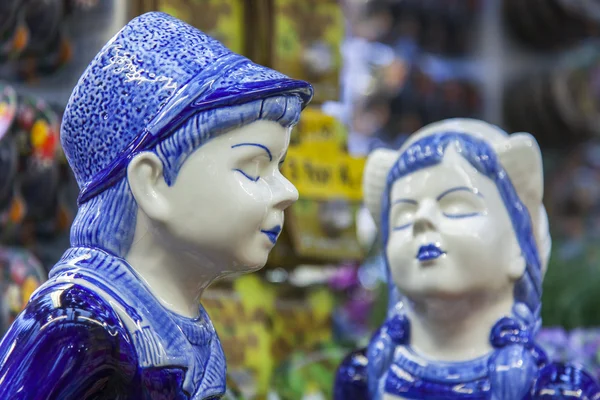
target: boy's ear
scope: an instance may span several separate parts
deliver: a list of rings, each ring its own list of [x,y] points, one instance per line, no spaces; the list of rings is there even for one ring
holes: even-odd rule
[[[164,195],[164,190],[168,188],[163,175],[163,166],[162,162],[156,154],[152,152],[142,152],[134,157],[130,162],[127,168],[127,177],[130,189],[135,199],[139,209],[145,213],[150,219],[161,222],[166,222],[169,214],[169,203]]]

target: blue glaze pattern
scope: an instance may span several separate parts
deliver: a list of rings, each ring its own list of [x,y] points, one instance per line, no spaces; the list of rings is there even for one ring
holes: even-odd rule
[[[494,351],[481,358],[463,362],[443,362],[425,359],[413,352],[410,346],[410,322],[406,314],[401,294],[391,278],[388,255],[385,259],[389,285],[389,302],[387,320],[373,336],[367,348],[351,354],[344,360],[337,372],[334,393],[335,400],[382,399],[384,394],[404,399],[458,400],[463,399],[494,400],[561,399],[600,399],[600,385],[588,374],[576,366],[553,364],[536,344],[534,338],[541,324],[540,316],[542,275],[540,259],[528,210],[521,201],[508,175],[491,146],[487,142],[463,132],[440,132],[418,139],[402,152],[389,171],[382,200],[381,227],[383,248],[386,249],[390,232],[390,208],[397,200],[390,199],[391,188],[397,180],[414,172],[439,164],[450,145],[457,146],[459,154],[479,172],[494,182],[510,217],[516,238],[526,263],[525,273],[515,286],[512,315],[500,319],[491,330],[489,339]],[[442,253],[442,249],[433,244],[422,247],[417,256],[421,260],[429,260]],[[395,230],[408,227],[391,227]]]
[[[70,400],[103,399],[154,400],[196,400],[221,398],[225,392],[225,357],[218,337],[208,315],[200,305],[198,318],[186,318],[170,311],[159,302],[136,271],[125,259],[132,244],[136,225],[137,205],[128,184],[126,171],[129,160],[142,151],[154,152],[162,162],[165,182],[171,186],[188,156],[213,137],[260,120],[273,121],[288,129],[297,123],[301,112],[311,99],[313,91],[310,84],[292,79],[231,52],[220,43],[194,28],[164,13],[148,13],[132,20],[106,44],[82,75],[67,105],[61,130],[61,143],[80,188],[79,209],[71,230],[71,246],[51,271],[49,280],[33,294],[27,307],[17,318],[0,344],[0,399],[51,399]],[[280,227],[268,230],[269,238],[277,238]]]

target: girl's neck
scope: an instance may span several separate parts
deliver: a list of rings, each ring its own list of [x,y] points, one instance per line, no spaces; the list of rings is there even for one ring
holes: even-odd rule
[[[493,349],[490,340],[490,333],[493,327],[500,318],[511,315],[514,302],[512,290],[505,293],[492,295],[488,294],[472,295],[458,299],[438,298],[416,299],[409,300],[407,306],[407,315],[410,321],[410,332],[411,347],[418,353],[427,358],[447,362],[453,361],[457,362],[471,360],[486,355]]]

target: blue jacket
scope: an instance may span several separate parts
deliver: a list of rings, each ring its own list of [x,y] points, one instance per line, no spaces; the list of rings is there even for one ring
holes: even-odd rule
[[[132,268],[123,260],[97,249],[70,248],[53,269],[49,280],[34,293],[27,307],[14,323],[0,345],[0,399],[50,399],[71,400],[100,399],[171,400],[220,398],[225,392],[225,359],[219,339],[207,314],[201,309],[200,317],[196,320],[181,317],[164,308],[145,286]]]

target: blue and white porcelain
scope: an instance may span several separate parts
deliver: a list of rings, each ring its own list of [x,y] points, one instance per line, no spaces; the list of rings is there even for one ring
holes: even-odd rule
[[[62,146],[80,187],[79,210],[71,230],[71,246],[51,271],[49,280],[35,292],[0,344],[0,399],[219,399],[225,392],[225,358],[214,326],[200,304],[201,293],[212,281],[229,274],[253,271],[263,266],[282,229],[284,209],[297,200],[298,192],[278,171],[287,151],[291,129],[312,97],[312,86],[248,61],[191,26],[163,13],[149,13],[132,20],[102,49],[82,75],[67,105],[61,129]]]
[[[378,224],[382,239],[389,287],[389,301],[386,321],[374,335],[367,348],[350,354],[338,369],[335,385],[335,399],[366,399],[383,400],[416,399],[454,400],[465,399],[515,400],[528,399],[600,399],[600,388],[595,379],[577,366],[553,363],[534,341],[540,325],[541,289],[551,245],[546,212],[543,203],[543,175],[541,154],[535,139],[527,133],[508,134],[493,125],[473,119],[449,119],[426,126],[412,135],[399,151],[377,150],[370,155],[365,169],[364,188],[365,203]]]

